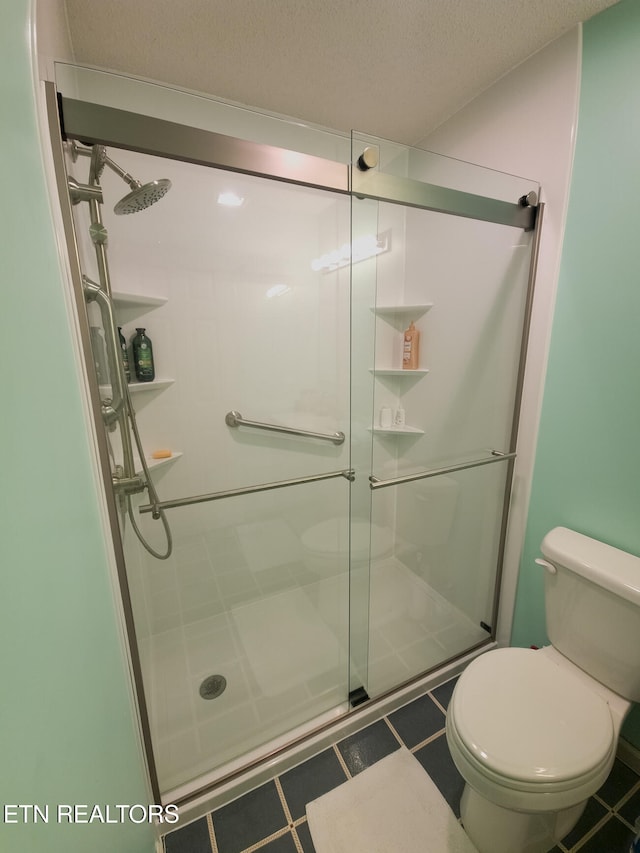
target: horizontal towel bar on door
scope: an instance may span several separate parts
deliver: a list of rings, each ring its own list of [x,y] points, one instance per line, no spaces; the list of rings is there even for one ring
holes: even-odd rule
[[[168,509],[244,495],[282,488],[341,477],[351,481],[355,480],[355,473],[353,469],[349,469],[320,474],[245,487],[201,495],[160,502],[156,504],[145,504],[138,509],[140,513],[153,513],[155,518],[160,509]]]
[[[371,490],[410,482],[485,465],[501,461],[512,459],[516,457],[516,452],[507,453],[503,453],[499,451],[491,451],[491,455],[488,457],[468,462],[435,469],[431,469],[413,474],[384,480],[382,480],[374,476],[369,477]]]
[[[287,434],[314,438],[316,439],[329,441],[337,445],[343,444],[345,440],[345,434],[342,432],[337,432],[330,434],[321,433],[259,422],[246,419],[238,412],[234,410],[227,413],[225,417],[225,422],[228,426],[233,427],[245,426],[269,431],[273,431]]]

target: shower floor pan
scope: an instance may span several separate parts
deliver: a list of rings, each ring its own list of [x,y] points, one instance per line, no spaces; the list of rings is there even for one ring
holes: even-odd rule
[[[162,791],[176,798],[212,782],[327,722],[342,716],[348,708],[348,615],[345,604],[348,600],[348,577],[344,575],[290,589],[233,607],[227,612],[151,637],[145,648],[149,705],[153,742]],[[371,565],[368,677],[361,680],[372,698],[444,662],[487,638],[487,633],[394,557]],[[226,678],[226,689],[216,698],[207,701],[200,696],[202,680],[216,672]]]

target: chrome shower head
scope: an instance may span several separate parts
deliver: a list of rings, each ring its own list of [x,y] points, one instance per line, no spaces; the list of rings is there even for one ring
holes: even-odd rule
[[[89,185],[80,185],[74,179],[69,180],[72,203],[93,198],[102,203],[102,191],[99,184],[99,180],[106,165],[131,187],[131,191],[114,206],[114,212],[118,215],[134,213],[144,210],[162,198],[171,187],[171,181],[167,179],[156,180],[143,184],[122,168],[108,156],[106,148],[102,145],[81,146],[76,140],[71,140],[71,155],[74,163],[79,155],[91,157]]]
[[[139,182],[134,180],[129,183],[133,190],[120,200],[114,207],[114,212],[118,215],[134,213],[145,209],[161,199],[168,191],[171,187],[171,181],[167,179],[161,179],[152,181],[143,185]]]

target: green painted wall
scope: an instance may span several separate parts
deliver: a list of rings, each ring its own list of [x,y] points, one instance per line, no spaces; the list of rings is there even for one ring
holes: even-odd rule
[[[37,136],[29,38],[30,0],[12,0],[3,6],[0,34],[0,151],[0,235],[0,354],[2,470],[0,476],[0,660],[0,849],[5,853],[114,853],[151,853],[154,840],[149,826],[142,824],[9,824],[4,821],[4,805],[119,804],[148,803],[127,683],[126,667],[120,643],[79,391]]]
[[[564,525],[640,556],[640,275],[638,197],[640,186],[640,2],[624,0],[584,24],[583,64],[577,141],[566,230],[523,559],[520,572],[512,640],[514,645],[540,644],[546,641],[541,570],[534,564],[544,532],[557,525]],[[625,725],[625,736],[640,748],[640,714],[637,707]]]

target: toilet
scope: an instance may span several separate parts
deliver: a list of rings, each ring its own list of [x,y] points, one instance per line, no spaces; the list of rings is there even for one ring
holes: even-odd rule
[[[480,853],[547,853],[577,824],[588,799],[605,782],[614,761],[620,728],[632,704],[640,700],[640,558],[560,526],[547,533],[540,547],[544,558],[536,561],[544,568],[545,608],[550,645],[542,649],[502,648],[483,653],[468,666],[458,680],[447,711],[446,736],[452,758],[465,782],[461,803],[462,826]]]

